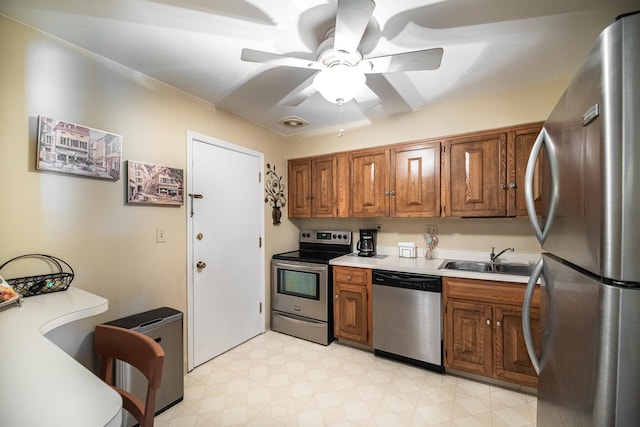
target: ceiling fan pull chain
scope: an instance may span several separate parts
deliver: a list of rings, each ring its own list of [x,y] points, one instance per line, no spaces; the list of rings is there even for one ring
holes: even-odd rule
[[[344,133],[343,122],[343,101],[340,97],[340,99],[338,99],[339,119],[339,126],[338,137],[342,137]]]

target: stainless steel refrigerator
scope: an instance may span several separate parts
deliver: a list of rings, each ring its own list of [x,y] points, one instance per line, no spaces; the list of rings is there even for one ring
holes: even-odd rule
[[[578,71],[546,122],[535,144],[527,167],[525,192],[531,224],[542,246],[543,255],[528,284],[523,311],[523,323],[529,354],[539,374],[537,413],[537,426],[640,426],[640,13],[636,12],[620,17],[602,32],[586,61]],[[529,309],[534,286],[541,276],[540,348],[534,349],[530,330]],[[538,219],[533,204],[532,186],[538,158],[541,164],[544,189],[543,214]]]

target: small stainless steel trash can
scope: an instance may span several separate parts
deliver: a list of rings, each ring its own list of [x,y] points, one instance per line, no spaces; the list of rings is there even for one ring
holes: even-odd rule
[[[183,312],[167,307],[162,307],[156,309],[137,314],[105,323],[105,324],[130,329],[148,336],[157,341],[163,348],[165,355],[161,385],[157,392],[155,410],[156,415],[162,412],[183,400],[184,392],[183,357]],[[137,369],[122,361],[117,361],[114,368],[115,385],[134,394],[144,401],[146,394],[147,380]],[[123,410],[123,426],[130,427],[138,423],[128,412]]]

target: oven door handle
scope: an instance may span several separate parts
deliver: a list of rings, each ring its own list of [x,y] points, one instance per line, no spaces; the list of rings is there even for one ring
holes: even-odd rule
[[[323,265],[317,265],[307,264],[303,265],[299,264],[292,264],[284,262],[279,262],[274,264],[274,268],[285,268],[297,270],[302,271],[315,271],[322,272],[327,270],[327,265],[321,264]]]

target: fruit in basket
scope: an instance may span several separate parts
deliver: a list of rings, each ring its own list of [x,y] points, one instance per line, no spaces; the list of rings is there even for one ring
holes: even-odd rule
[[[0,302],[5,302],[10,300],[16,297],[17,295],[16,291],[13,288],[0,285]]]

